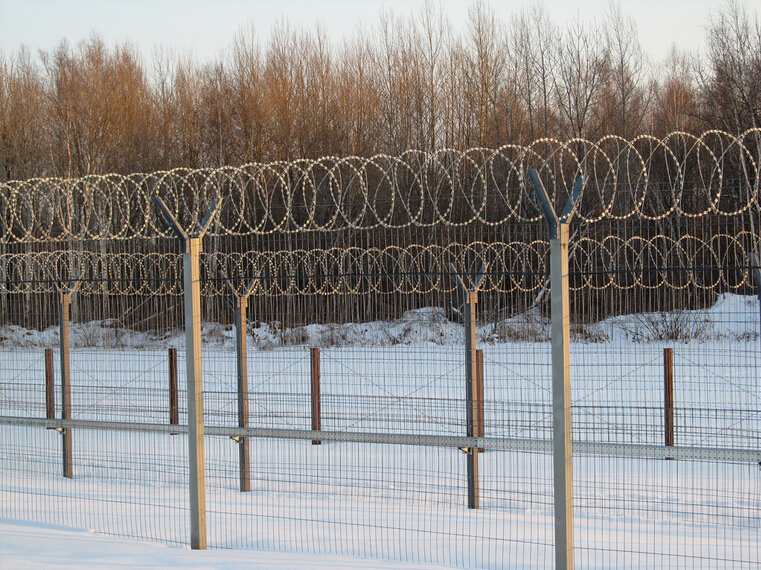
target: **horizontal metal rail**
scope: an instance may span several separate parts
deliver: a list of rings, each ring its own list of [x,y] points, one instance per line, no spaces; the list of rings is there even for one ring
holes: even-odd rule
[[[549,454],[552,450],[552,440],[536,439],[426,435],[320,431],[289,429],[205,426],[205,435],[210,436],[245,437],[302,440],[320,439],[324,441],[386,444],[457,448],[461,449],[476,448],[491,450],[536,452]],[[761,464],[761,450],[751,449],[671,446],[573,441],[574,454],[648,458],[667,458]],[[179,434],[188,432],[188,426],[163,424],[53,419],[0,416],[0,425],[54,429],[74,429]]]

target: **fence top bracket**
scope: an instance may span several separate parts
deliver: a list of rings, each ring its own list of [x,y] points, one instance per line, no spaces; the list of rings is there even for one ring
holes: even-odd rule
[[[70,281],[68,287],[66,287],[55,279],[47,267],[45,267],[45,271],[48,275],[50,281],[57,294],[60,296],[65,295],[71,295],[75,292],[79,285],[83,270],[80,270],[76,277]]]
[[[232,305],[232,299],[239,301],[246,300],[251,293],[254,287],[260,279],[260,272],[256,272],[249,282],[241,295],[238,292],[221,269],[218,269],[218,277],[224,282],[227,290],[230,295],[228,300]]]
[[[220,197],[215,198],[206,214],[200,223],[199,227],[194,235],[188,235],[179,224],[174,216],[167,207],[160,197],[154,196],[154,202],[159,208],[165,220],[181,243],[182,253],[188,253],[187,242],[192,239],[202,238],[207,231],[214,217],[217,212],[221,201]]]
[[[542,181],[536,169],[528,169],[528,175],[532,182],[540,207],[548,225],[550,239],[557,239],[557,228],[559,224],[566,224],[570,223],[578,203],[581,193],[587,182],[587,177],[584,175],[579,176],[572,190],[571,195],[561,215],[558,217]]]
[[[462,293],[466,295],[469,293],[475,293],[479,290],[488,265],[483,263],[475,279],[471,288],[468,288],[452,263],[448,264],[450,273],[457,284]]]

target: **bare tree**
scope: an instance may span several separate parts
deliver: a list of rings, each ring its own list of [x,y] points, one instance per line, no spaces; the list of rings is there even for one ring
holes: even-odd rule
[[[599,98],[603,83],[604,65],[604,54],[597,40],[601,31],[595,26],[587,27],[578,19],[569,24],[558,45],[557,66],[554,78],[554,90],[559,119],[559,130],[565,138],[578,138],[593,137],[597,134],[599,125],[593,124],[594,109],[599,103]]]
[[[628,18],[623,15],[620,5],[611,2],[605,19],[605,44],[607,52],[605,84],[606,88],[605,99],[602,106],[600,120],[605,123],[607,132],[619,135],[624,138],[631,138],[640,132],[647,109],[647,92],[644,85],[646,69],[645,57],[639,42],[635,23],[632,18]]]
[[[761,22],[758,17],[751,19],[744,7],[737,0],[729,0],[725,8],[713,16],[707,30],[707,63],[698,62],[696,69],[706,120],[712,124],[733,132],[741,132],[747,129],[761,126]]]
[[[26,48],[22,47],[16,56],[11,56],[8,60],[0,59],[0,166],[0,180],[20,179],[49,174],[49,163],[46,156],[44,126],[47,113],[45,88],[38,69]]]
[[[686,54],[681,52],[673,46],[665,63],[665,77],[660,81],[654,81],[654,88],[651,133],[657,136],[662,136],[670,132],[679,131],[697,133],[701,128],[701,122],[698,117],[699,111],[698,94],[690,62]]]
[[[522,85],[521,94],[528,117],[530,140],[552,136],[553,115],[552,94],[553,78],[555,71],[555,59],[557,39],[557,29],[551,21],[545,8],[537,4],[528,12],[520,12],[513,19],[511,25],[512,48],[509,53],[513,59],[513,65],[519,72],[520,81]]]

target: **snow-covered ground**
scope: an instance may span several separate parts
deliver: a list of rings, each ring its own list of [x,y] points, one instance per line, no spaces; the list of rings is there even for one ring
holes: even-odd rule
[[[397,560],[390,568],[426,568],[428,562],[464,567],[546,568],[553,565],[552,459],[544,452],[489,451],[481,455],[481,509],[465,509],[465,458],[460,450],[392,445],[259,439],[251,441],[252,492],[238,492],[238,446],[226,437],[206,437],[206,462],[209,544],[218,549],[209,554],[140,543],[124,554],[173,567],[235,568],[276,559],[275,567],[384,567],[376,558]],[[752,297],[724,295],[707,310],[622,316],[575,328],[571,353],[575,441],[661,445],[663,441],[663,347],[674,347],[677,446],[759,449],[761,414],[758,302]],[[395,322],[313,326],[287,332],[268,324],[249,331],[250,426],[310,429],[309,346],[320,346],[323,430],[464,436],[462,326],[447,320],[440,308],[413,310]],[[579,568],[752,568],[761,564],[761,473],[758,465],[723,461],[667,460],[578,454],[573,458],[576,553]],[[100,557],[100,545],[116,540],[69,529],[84,528],[111,535],[145,538],[175,546],[188,545],[186,438],[162,434],[78,430],[74,434],[75,478],[60,477],[60,435],[36,428],[0,426],[0,517],[0,543],[62,540],[62,552],[85,537],[96,542],[91,557],[74,558],[77,569]],[[106,322],[74,325],[72,363],[73,419],[167,423],[167,346],[182,346],[181,334],[153,335],[116,329]],[[478,327],[479,347],[484,350],[486,436],[548,440],[551,436],[550,360],[547,323],[539,314],[525,314]],[[57,330],[33,331],[8,326],[0,330],[0,415],[44,417],[44,347],[55,346]],[[237,426],[235,357],[231,327],[205,325],[204,392],[207,425]],[[46,569],[58,561],[56,551],[37,553]],[[303,551],[307,555],[266,554],[275,551]],[[182,393],[180,424],[185,422]]]
[[[277,552],[256,552],[249,550],[222,550],[192,551],[186,548],[172,547],[150,542],[122,539],[100,535],[88,530],[4,518],[0,518],[0,559],[3,568],[17,570],[78,570],[133,569],[170,570],[174,569],[193,570],[401,570],[441,570],[446,567],[416,563],[385,562],[377,559],[363,559],[322,554],[308,554]]]

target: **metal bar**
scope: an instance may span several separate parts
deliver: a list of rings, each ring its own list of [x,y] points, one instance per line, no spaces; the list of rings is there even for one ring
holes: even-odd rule
[[[557,239],[550,239],[551,261],[551,341],[552,363],[553,431],[555,534],[556,570],[571,570],[574,565],[573,537],[572,460],[572,449],[571,432],[572,428],[570,370],[570,325],[569,302],[568,260],[569,224],[559,223],[557,227]]]
[[[45,375],[46,397],[46,418],[51,419],[55,419],[55,402],[54,379],[54,366],[53,349],[45,349]]]
[[[202,238],[190,238],[185,241],[186,246],[183,256],[186,362],[188,413],[188,440],[191,530],[191,548],[203,550],[207,548],[206,517],[204,445],[203,398],[201,344],[200,270],[199,256],[202,250]]]
[[[470,291],[465,293],[466,298],[465,307],[465,323],[466,375],[466,432],[468,437],[475,437],[478,433],[478,405],[477,398],[478,390],[477,386],[478,378],[476,358],[476,314],[477,292]],[[479,448],[472,447],[467,450],[468,509],[479,509],[479,461],[478,452]]]
[[[247,358],[246,324],[247,296],[237,298],[235,307],[237,372],[238,422],[238,426],[242,428],[248,427],[249,411],[248,375]],[[239,479],[241,492],[249,492],[251,489],[249,439],[244,436],[238,441],[239,449]]]
[[[182,248],[182,253],[186,252],[185,247],[185,243],[188,239],[188,236],[160,197],[156,196],[154,198],[154,202],[159,208],[165,221],[170,227],[175,234],[176,237],[180,240]]]
[[[557,231],[558,219],[551,201],[542,181],[535,169],[529,169],[527,173],[534,187],[535,193],[546,222],[548,226],[549,235],[550,239],[556,239],[557,235]]]
[[[183,258],[184,301],[188,423],[188,444],[191,544],[192,549],[207,549],[206,514],[203,397],[201,341],[200,276],[200,254],[202,250],[202,237],[211,223],[219,207],[220,199],[216,198],[202,221],[198,230],[193,237],[189,237],[160,198],[154,197],[155,203],[180,242]]]
[[[477,386],[476,397],[478,414],[476,421],[476,430],[473,432],[475,437],[485,437],[485,427],[484,406],[485,402],[484,395],[484,354],[482,349],[476,349],[476,374]],[[479,452],[483,452],[484,448],[479,448]]]
[[[177,356],[177,348],[169,348],[168,351],[169,388],[170,417],[169,422],[172,425],[179,425],[179,400],[178,379]]]
[[[70,317],[71,295],[67,293],[59,293],[59,331],[60,353],[61,390],[62,400],[61,416],[63,420],[71,419],[71,385],[70,362]],[[63,476],[67,478],[73,478],[72,432],[70,428],[64,428],[62,432],[62,454]]]
[[[667,446],[674,446],[675,439],[674,422],[674,397],[673,374],[673,348],[664,348],[663,352],[664,360],[664,367],[663,371],[664,375],[664,444]]]
[[[321,431],[321,412],[320,389],[320,352],[319,348],[311,348],[311,425],[313,431]],[[320,445],[322,440],[312,440],[312,445]]]
[[[488,437],[472,438],[461,436],[368,433],[364,432],[339,432],[266,428],[242,428],[219,426],[205,427],[205,435],[211,437],[247,437],[295,440],[310,440],[318,437],[325,441],[356,443],[404,445],[453,448],[459,449],[477,447],[489,450],[540,453],[547,454],[552,452],[553,444],[551,440]],[[758,464],[761,460],[761,449],[690,447],[614,443],[574,442],[574,452],[580,456],[590,455],[655,459],[671,458],[702,461],[717,461]],[[74,428],[84,430],[121,431],[161,434],[188,433],[189,429],[187,425],[172,426],[165,424],[114,422],[87,420],[71,420],[0,416],[0,425],[11,425],[35,428],[56,429]]]
[[[759,262],[758,257],[754,251],[749,254],[749,263],[751,267],[754,279],[756,286],[756,291],[757,297],[759,301],[759,332],[761,333],[761,271],[761,267],[759,267]],[[761,340],[761,334],[759,336]]]
[[[569,226],[576,203],[579,199],[586,181],[583,176],[578,179],[560,219],[558,219],[548,194],[536,170],[529,169],[528,174],[533,184],[536,196],[546,220],[550,242],[551,329],[553,418],[553,446],[556,570],[572,570],[574,566],[573,537],[572,462],[572,431],[570,372],[570,326],[568,264]]]

